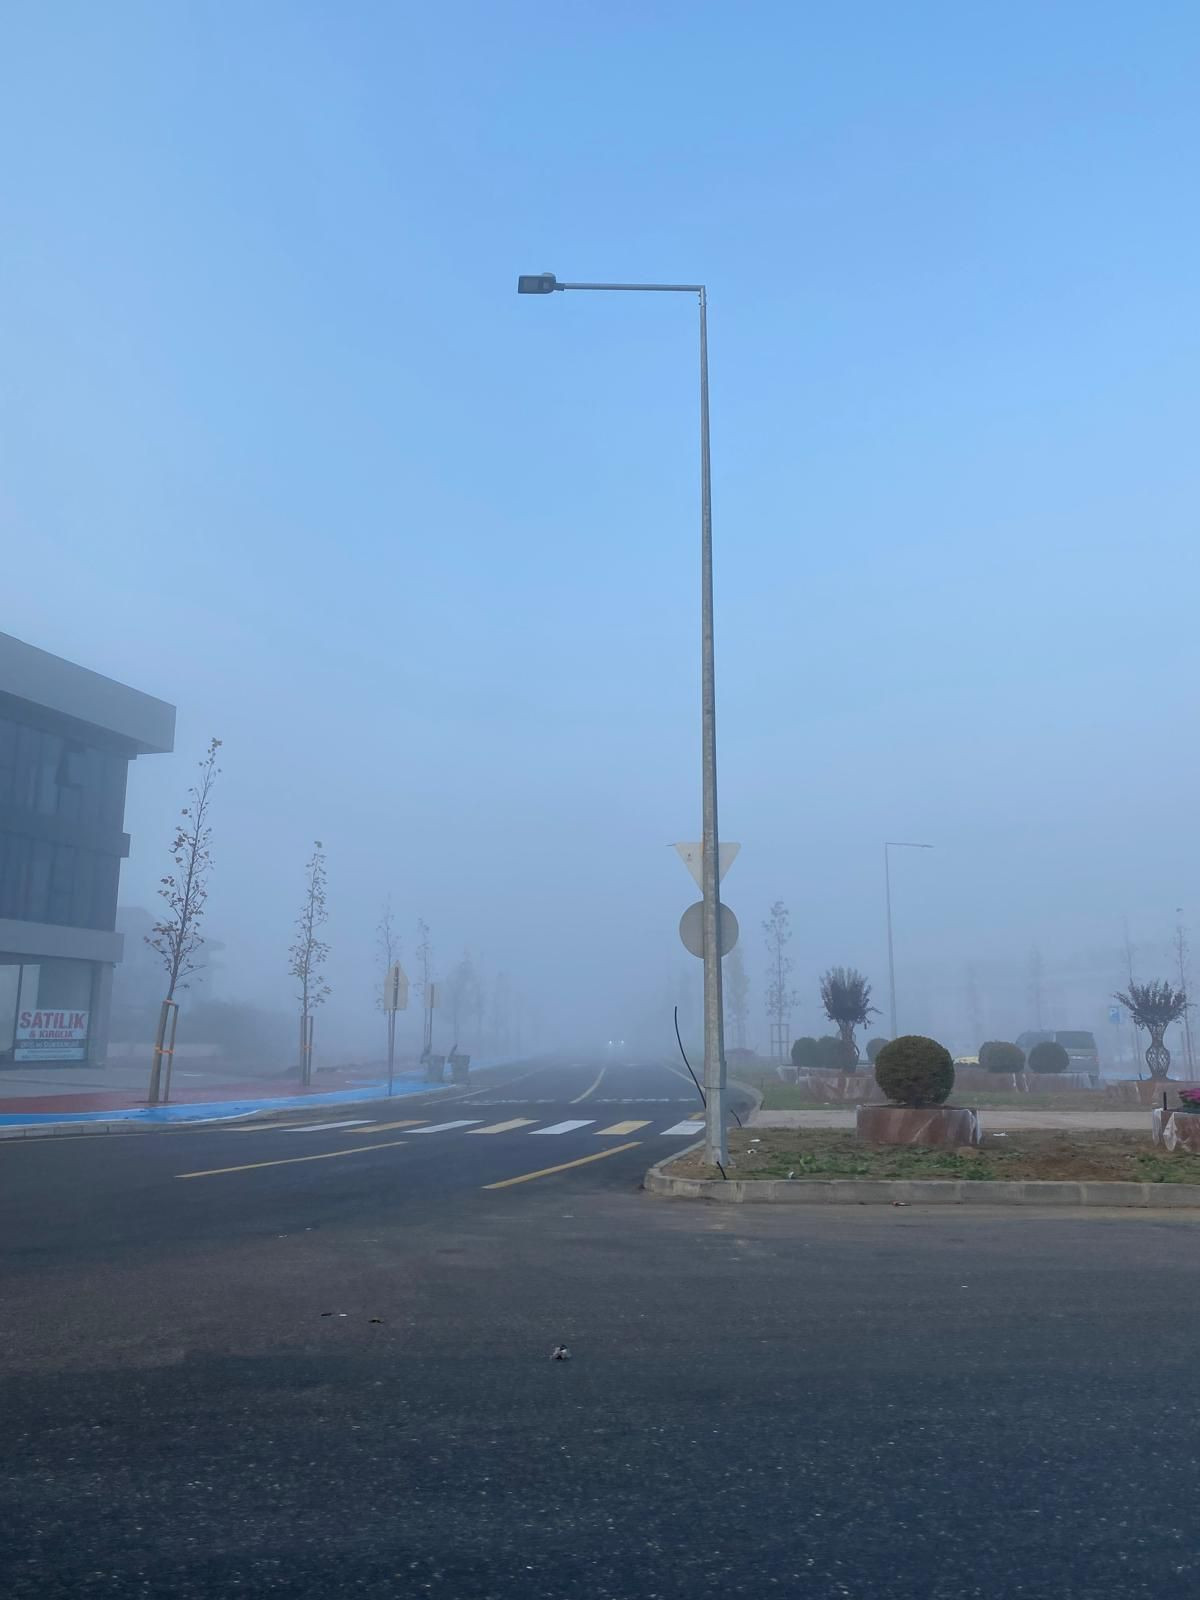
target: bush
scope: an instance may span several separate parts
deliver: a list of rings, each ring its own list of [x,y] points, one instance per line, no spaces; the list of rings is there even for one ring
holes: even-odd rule
[[[879,1037],[874,1037],[868,1041],[866,1048],[867,1060],[873,1067],[880,1051],[888,1042],[887,1038]]]
[[[812,1036],[802,1036],[794,1041],[791,1047],[791,1062],[799,1068],[813,1069],[820,1064],[819,1059],[818,1041]]]
[[[1037,1073],[1056,1074],[1066,1072],[1070,1064],[1070,1058],[1066,1049],[1055,1041],[1045,1040],[1035,1045],[1030,1052],[1028,1059],[1028,1067],[1031,1072]]]
[[[889,1100],[904,1106],[923,1106],[940,1105],[947,1099],[953,1087],[955,1074],[951,1055],[939,1042],[923,1036],[907,1035],[890,1041],[880,1051],[875,1062],[875,1079]]]
[[[853,1070],[854,1063],[844,1041],[837,1035],[825,1035],[815,1041],[817,1048],[817,1066],[822,1070],[841,1072]]]
[[[979,1047],[979,1065],[986,1070],[995,1073],[1013,1074],[1021,1072],[1025,1069],[1026,1060],[1024,1051],[1017,1044],[1004,1041],[987,1041]]]

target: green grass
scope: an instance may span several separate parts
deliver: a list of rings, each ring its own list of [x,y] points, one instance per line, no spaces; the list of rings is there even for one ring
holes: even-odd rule
[[[1128,1132],[1082,1133],[1040,1130],[985,1137],[982,1147],[953,1149],[911,1146],[872,1146],[859,1141],[851,1130],[760,1129],[731,1134],[732,1175],[740,1179],[798,1178],[961,1179],[970,1181],[1015,1180],[1115,1181],[1200,1184],[1200,1156],[1164,1152],[1151,1145],[1147,1134]],[[671,1165],[673,1174],[716,1177],[695,1152]]]

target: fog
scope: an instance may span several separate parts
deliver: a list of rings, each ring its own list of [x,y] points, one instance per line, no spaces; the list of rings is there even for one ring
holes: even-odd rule
[[[862,968],[889,1030],[883,841],[930,843],[891,856],[898,1022],[963,1050],[1037,1026],[1094,1028],[1107,1063],[1130,1047],[1107,1009],[1132,960],[1138,977],[1177,976],[1175,925],[1200,920],[1194,827],[1197,223],[1192,190],[1198,113],[1188,61],[1153,55],[1132,14],[1079,30],[1072,11],[938,17],[936,47],[885,6],[864,31],[835,16],[710,9],[702,44],[682,7],[529,15],[527,9],[263,6],[70,8],[70,58],[45,12],[7,20],[6,146],[25,149],[6,198],[3,462],[4,630],[177,705],[177,750],[131,767],[121,903],[153,914],[175,818],[210,736],[223,740],[214,808],[206,995],[295,1017],[288,953],[314,839],[328,856],[329,999],[317,1019],[318,1061],[382,1053],[377,925],[389,899],[410,977],[423,917],[443,981],[468,953],[488,997],[476,1049],[673,1052],[673,1006],[694,1033],[701,965],[681,949],[676,923],[698,892],[671,845],[700,837],[696,310],[689,296],[515,295],[516,273],[553,269],[565,278],[707,282],[710,299],[720,828],[743,847],[725,882],[750,983],[747,1045],[767,1049],[765,917],[779,899],[791,912],[792,1033],[823,1032],[816,980],[833,963]]]

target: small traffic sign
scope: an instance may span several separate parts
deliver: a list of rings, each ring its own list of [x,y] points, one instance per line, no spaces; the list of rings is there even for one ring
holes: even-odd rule
[[[701,842],[692,843],[675,843],[675,848],[699,887],[703,890],[703,846]],[[740,843],[721,840],[718,844],[718,884],[722,881],[740,850]]]
[[[385,981],[384,1009],[391,1012],[408,1009],[409,981],[400,963],[395,961],[389,969]]]
[[[1122,1012],[1120,1006],[1110,1006],[1108,1012],[1109,1021],[1113,1024],[1119,1024],[1122,1020]]]
[[[701,900],[688,907],[681,918],[679,926],[680,937],[686,949],[695,956],[702,959],[704,954],[703,905]],[[718,911],[718,926],[720,954],[723,958],[735,947],[739,936],[739,925],[733,912],[722,903]]]

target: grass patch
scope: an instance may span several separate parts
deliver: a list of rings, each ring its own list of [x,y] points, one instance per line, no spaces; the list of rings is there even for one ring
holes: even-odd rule
[[[948,1148],[870,1145],[860,1141],[853,1131],[810,1129],[749,1129],[730,1133],[731,1175],[743,1180],[785,1178],[794,1173],[796,1180],[833,1178],[1011,1180],[1115,1181],[1200,1184],[1200,1156],[1180,1152],[1168,1153],[1152,1145],[1148,1133],[1029,1130],[1004,1136],[986,1135],[981,1147]],[[716,1169],[705,1166],[699,1151],[673,1161],[668,1170],[672,1176],[720,1178]]]

